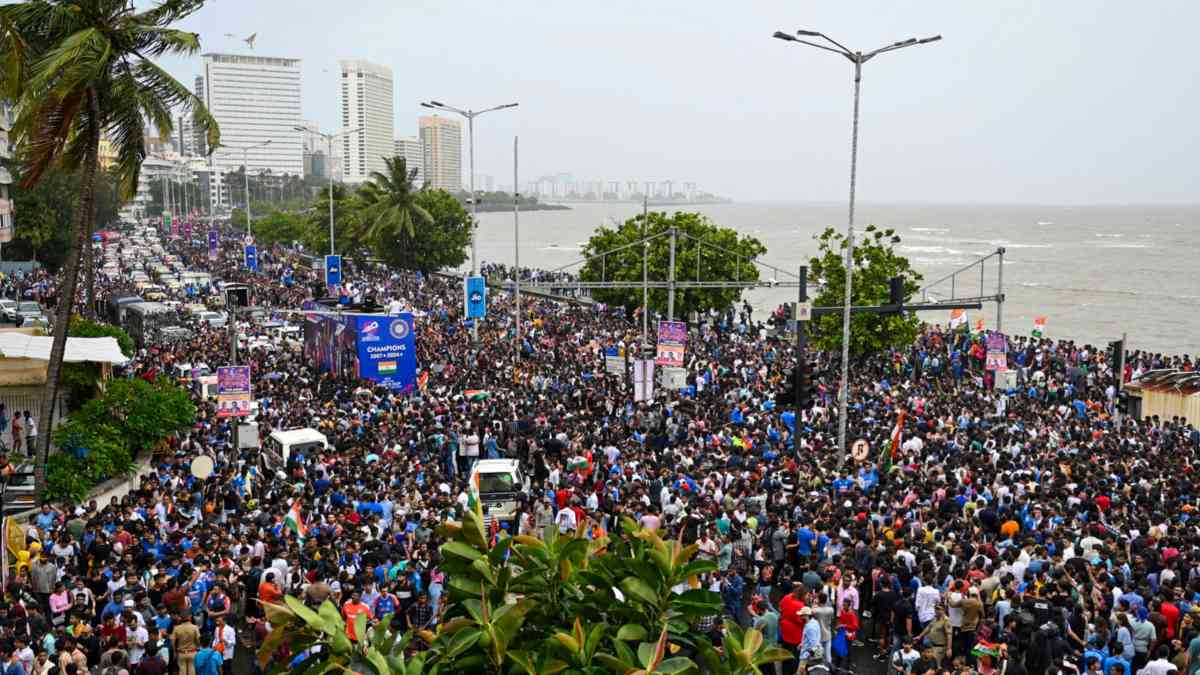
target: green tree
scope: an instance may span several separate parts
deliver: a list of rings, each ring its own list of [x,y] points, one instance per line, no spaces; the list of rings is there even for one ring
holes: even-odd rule
[[[429,214],[431,221],[411,234],[403,231],[375,243],[374,253],[390,266],[403,269],[429,271],[458,268],[467,258],[466,250],[470,242],[470,216],[460,203],[450,194],[441,190],[424,190],[415,194],[415,205]]]
[[[165,54],[192,54],[199,50],[199,35],[171,27],[200,8],[203,0],[165,0],[141,12],[128,0],[29,0],[0,7],[0,94],[15,105],[12,134],[18,155],[27,167],[20,184],[25,188],[37,184],[55,164],[79,173],[81,189],[60,283],[54,335],[40,417],[38,487],[45,484],[45,466],[51,441],[50,426],[83,251],[94,228],[99,141],[103,132],[114,142],[121,197],[128,199],[136,193],[142,162],[146,154],[145,124],[148,119],[163,136],[171,132],[174,110],[188,104],[194,112],[197,128],[205,132],[210,149],[219,143],[218,125],[195,95],[154,62]]]
[[[394,238],[403,232],[414,237],[417,228],[431,225],[434,220],[426,209],[417,202],[416,196],[419,189],[414,183],[417,172],[416,168],[408,169],[405,157],[384,157],[386,172],[372,172],[370,181],[359,190],[359,197],[362,202],[362,217],[361,226],[365,228],[362,239],[374,244]]]
[[[14,240],[4,245],[4,257],[9,260],[35,260],[53,272],[57,272],[64,261],[70,244],[71,227],[79,201],[79,174],[56,167],[51,170],[35,185],[24,188],[14,186],[11,190],[14,206]],[[115,185],[113,177],[105,172],[97,176],[96,215],[98,222],[107,223],[115,220],[119,205],[112,195]],[[9,161],[4,164],[17,182],[21,180],[22,168],[17,162]]]
[[[719,226],[697,213],[677,212],[671,215],[661,212],[650,212],[646,220],[640,214],[613,228],[603,226],[597,229],[582,251],[588,259],[581,272],[583,281],[643,281],[643,247],[634,244],[646,236],[663,235],[649,242],[647,250],[648,280],[653,281],[668,281],[670,237],[666,235],[673,227],[676,231],[675,274],[677,281],[758,281],[759,272],[753,260],[767,253],[765,246],[756,238],[739,235],[736,230]],[[705,288],[676,290],[675,315],[682,318],[690,311],[725,310],[741,297],[742,289]],[[641,307],[642,289],[597,289],[592,295],[599,301],[628,308]],[[652,289],[649,294],[650,309],[663,314],[667,309],[668,290]]]
[[[912,269],[907,258],[896,253],[896,246],[902,239],[891,229],[881,229],[871,224],[855,242],[852,287],[852,304],[858,306],[885,305],[890,299],[890,278],[903,277],[904,296],[906,300],[918,291],[922,275]],[[897,315],[877,314],[858,314],[851,317],[850,352],[852,357],[867,355],[889,348],[912,344],[919,327],[919,320],[913,313]],[[828,228],[814,237],[818,243],[818,254],[810,259],[810,283],[818,283],[821,289],[814,301],[814,306],[843,306],[845,290],[845,236],[832,228]],[[839,314],[814,318],[810,325],[810,339],[817,349],[837,351],[841,349],[843,317]]]
[[[304,241],[312,236],[311,230],[313,226],[310,220],[299,214],[288,213],[277,209],[273,209],[261,217],[256,216],[253,228],[254,237],[260,244],[268,246],[277,243],[290,244],[294,241]],[[236,214],[241,215],[240,209]],[[242,218],[244,225],[244,214]]]
[[[719,595],[699,587],[699,576],[716,571],[715,561],[694,559],[699,545],[666,540],[624,518],[618,532],[596,538],[586,538],[583,528],[565,536],[552,524],[541,538],[524,535],[491,539],[486,534],[479,505],[465,513],[461,523],[445,523],[439,532],[447,541],[439,547],[448,582],[443,597],[447,609],[436,629],[401,633],[392,628],[393,616],[383,616],[380,624],[368,629],[364,615],[357,618],[354,634],[362,638],[351,642],[338,610],[328,601],[316,609],[288,596],[284,605],[264,606],[273,630],[259,650],[260,664],[277,674],[286,671],[288,664],[272,661],[278,649],[286,646],[293,655],[320,645],[300,667],[305,672],[349,671],[379,675],[412,675],[456,672],[509,674],[700,673],[698,658],[709,672],[725,675],[762,675],[772,663],[788,659],[786,650],[766,646],[762,632],[728,623],[720,650],[691,628],[694,621],[723,612]]]
[[[362,238],[361,215],[361,205],[357,197],[341,183],[335,183],[332,196],[335,233],[335,242],[344,255],[359,259],[367,252]],[[308,213],[311,225],[303,242],[307,250],[314,255],[324,255],[330,250],[329,239],[330,197],[329,189],[327,185],[318,193],[316,202]]]

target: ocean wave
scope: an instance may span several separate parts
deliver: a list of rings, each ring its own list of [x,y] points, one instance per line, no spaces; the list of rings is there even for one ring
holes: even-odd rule
[[[1121,238],[1125,235],[1116,233],[1111,234],[1107,233],[1098,233],[1093,236],[1100,238]]]
[[[901,245],[900,250],[918,253],[944,254],[951,255],[977,255],[981,256],[986,254],[934,245],[928,246]]]
[[[911,227],[909,231],[920,232],[945,233],[951,230],[948,228],[926,227]]]
[[[1147,249],[1154,248],[1153,244],[1135,243],[1104,243],[1099,245],[1100,248],[1111,249]]]

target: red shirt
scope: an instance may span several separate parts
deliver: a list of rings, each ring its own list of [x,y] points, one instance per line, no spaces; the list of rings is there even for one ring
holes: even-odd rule
[[[351,601],[349,601],[343,605],[342,612],[347,628],[347,636],[352,640],[357,640],[355,633],[355,617],[360,614],[365,614],[368,620],[372,618],[372,613],[370,608],[364,603],[360,602],[356,604]]]
[[[1166,630],[1168,639],[1174,639],[1177,634],[1177,630],[1181,616],[1181,613],[1177,606],[1170,602],[1162,602],[1159,612],[1166,618],[1167,624]]]
[[[802,601],[790,593],[783,597],[780,603],[780,627],[782,640],[789,645],[798,645],[802,642],[803,630],[806,620],[800,616],[800,611],[806,604]]]

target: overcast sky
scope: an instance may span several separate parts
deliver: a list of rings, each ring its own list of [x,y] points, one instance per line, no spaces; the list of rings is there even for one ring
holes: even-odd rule
[[[944,41],[882,55],[864,68],[860,154],[859,198],[867,202],[1126,203],[1199,201],[1200,67],[1192,49],[1200,2],[1177,0],[1132,3],[1125,0],[855,0],[745,0],[609,0],[601,2],[534,0],[351,0],[213,0],[184,24],[201,34],[204,51],[246,51],[245,45],[223,34],[258,34],[254,54],[303,58],[303,113],[327,130],[340,127],[337,59],[362,58],[394,68],[397,135],[415,135],[420,100],[436,99],[455,106],[480,108],[518,100],[521,107],[478,119],[477,169],[511,185],[513,135],[521,136],[522,181],[564,171],[579,178],[695,181],[702,188],[741,200],[840,201],[846,198],[853,66],[834,54],[770,39],[776,29],[813,28],[864,51],[904,38],[941,33]],[[201,67],[199,58],[166,62],[188,84]]]

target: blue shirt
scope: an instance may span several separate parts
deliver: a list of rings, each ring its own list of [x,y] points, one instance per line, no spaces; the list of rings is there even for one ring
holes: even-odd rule
[[[815,650],[822,647],[821,633],[821,629],[819,621],[810,617],[804,626],[800,651],[801,658],[806,658],[812,655]]]
[[[798,553],[802,556],[811,556],[813,543],[816,537],[813,531],[808,527],[802,527],[797,531],[796,536],[798,547]]]
[[[221,675],[221,669],[223,662],[223,656],[212,648],[203,648],[196,653],[194,664],[196,675]]]

